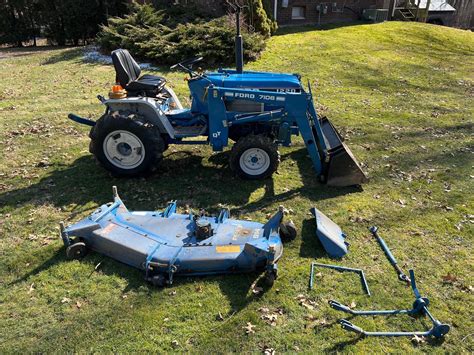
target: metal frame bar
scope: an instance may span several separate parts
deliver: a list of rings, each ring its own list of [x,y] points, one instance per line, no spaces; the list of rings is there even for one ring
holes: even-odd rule
[[[371,294],[365,275],[364,271],[361,269],[351,268],[337,265],[325,264],[313,262],[312,261],[310,270],[309,289],[311,290],[313,289],[314,281],[314,269],[316,266],[324,268],[334,269],[338,271],[345,272],[352,272],[357,273],[360,277],[364,289],[368,296],[371,296]]]
[[[350,331],[365,336],[386,336],[390,337],[409,336],[432,336],[436,338],[441,338],[449,332],[450,328],[449,324],[444,324],[437,320],[428,310],[429,300],[426,298],[422,297],[416,285],[414,270],[409,270],[412,289],[416,298],[414,303],[412,309],[391,310],[352,310],[351,308],[333,300],[329,300],[329,304],[333,309],[354,315],[371,315],[369,316],[402,314],[415,315],[426,315],[429,317],[433,324],[432,328],[425,331],[403,332],[368,332],[345,319],[341,319],[339,322],[344,330]]]

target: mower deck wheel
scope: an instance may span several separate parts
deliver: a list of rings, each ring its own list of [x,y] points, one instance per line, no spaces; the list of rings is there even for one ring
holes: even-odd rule
[[[164,275],[159,274],[153,276],[150,281],[151,282],[153,286],[158,287],[164,287],[166,284],[166,280]]]
[[[284,222],[280,224],[280,228],[279,232],[282,242],[289,242],[293,240],[297,237],[297,231],[296,227],[292,221],[288,221],[290,222]]]
[[[264,280],[265,284],[267,287],[271,287],[273,286],[275,281],[277,277],[277,275],[275,271],[267,271],[265,274],[265,278]]]
[[[87,253],[87,249],[85,243],[83,242],[76,242],[76,243],[69,245],[66,250],[66,254],[68,259],[70,260],[83,258]]]

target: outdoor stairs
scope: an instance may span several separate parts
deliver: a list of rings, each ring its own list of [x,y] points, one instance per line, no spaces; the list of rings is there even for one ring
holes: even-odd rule
[[[407,8],[403,9],[399,9],[398,11],[402,20],[407,21],[413,21],[415,20],[415,16],[413,12],[409,9],[405,9]]]

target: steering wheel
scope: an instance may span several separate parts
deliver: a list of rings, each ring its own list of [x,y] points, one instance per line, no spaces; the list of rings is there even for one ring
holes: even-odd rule
[[[170,67],[171,70],[178,68],[179,68],[187,72],[191,75],[196,74],[192,69],[192,66],[197,63],[203,60],[203,57],[194,57],[185,60]]]

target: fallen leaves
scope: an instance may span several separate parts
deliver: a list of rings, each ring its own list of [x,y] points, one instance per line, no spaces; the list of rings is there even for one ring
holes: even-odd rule
[[[276,353],[275,349],[270,347],[264,346],[263,349],[263,354],[268,355],[275,355]]]
[[[257,327],[250,322],[246,322],[248,323],[242,328],[244,329],[246,334],[249,335],[255,333],[254,327],[255,328]]]
[[[175,348],[179,347],[179,342],[177,340],[173,340],[171,343],[171,345]]]
[[[448,274],[442,277],[443,282],[447,284],[452,284],[457,281],[458,281],[458,278],[450,273],[448,271]]]
[[[424,337],[422,336],[420,336],[414,335],[411,339],[412,342],[418,345],[419,344],[425,343],[426,341]]]
[[[313,315],[308,315],[304,318],[310,323],[305,325],[305,328],[314,328],[318,326],[320,327],[324,327],[329,325],[329,324],[326,318],[319,318]]]
[[[349,219],[350,222],[355,223],[366,223],[371,222],[367,219],[359,216],[350,216]]]
[[[264,290],[262,287],[256,285],[259,281],[259,279],[256,279],[251,285],[250,287],[252,294],[257,295],[263,294]]]
[[[277,324],[278,316],[284,314],[284,312],[282,308],[278,308],[274,310],[273,311],[266,307],[262,307],[257,310],[261,313],[261,314],[260,318],[265,322],[268,324],[272,326],[276,326]]]
[[[301,306],[302,306],[310,310],[314,310],[317,305],[318,307],[318,303],[316,301],[309,299],[305,296],[303,294],[299,294],[296,298]]]

